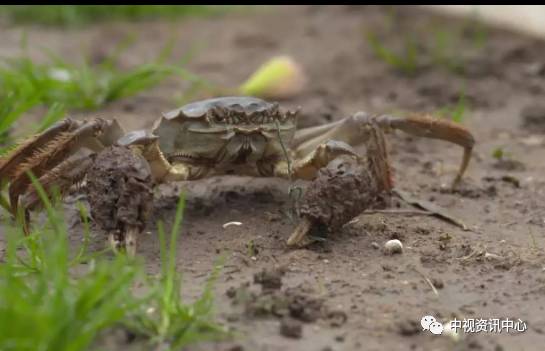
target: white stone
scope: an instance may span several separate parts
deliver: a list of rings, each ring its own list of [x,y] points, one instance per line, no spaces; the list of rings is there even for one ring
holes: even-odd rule
[[[394,239],[395,240],[390,240],[385,243],[384,248],[387,254],[391,254],[389,255],[395,254],[402,253],[403,249],[403,246],[400,240]]]

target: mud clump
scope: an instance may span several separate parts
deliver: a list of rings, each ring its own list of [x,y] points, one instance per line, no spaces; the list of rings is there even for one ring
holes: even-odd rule
[[[339,327],[347,321],[347,315],[342,311],[329,309],[325,304],[323,299],[316,297],[302,285],[291,288],[283,288],[281,278],[284,274],[284,270],[280,269],[263,270],[254,275],[253,286],[249,283],[244,283],[237,288],[233,287],[227,291],[227,295],[232,301],[233,305],[242,307],[244,315],[249,319],[260,318],[276,318],[281,321],[280,334],[292,338],[300,338],[302,334],[302,327],[304,323],[312,323],[321,320],[328,321],[330,326]],[[261,289],[255,289],[258,284]]]
[[[302,323],[294,319],[288,317],[283,319],[282,320],[280,326],[280,333],[284,336],[290,338],[298,339],[302,337]]]
[[[97,155],[95,161],[88,174],[88,191],[91,214],[96,224],[103,230],[115,236],[122,236],[127,232],[133,230],[141,232],[145,229],[148,218],[152,210],[153,193],[151,172],[148,164],[142,157],[132,152],[129,148],[114,146],[106,149]]]
[[[545,133],[545,103],[535,103],[526,106],[521,112],[522,122],[523,128],[527,129],[533,132]]]
[[[254,283],[261,285],[263,290],[276,290],[281,289],[282,285],[282,278],[285,273],[284,269],[274,269],[272,270],[263,270],[259,272],[254,275]]]

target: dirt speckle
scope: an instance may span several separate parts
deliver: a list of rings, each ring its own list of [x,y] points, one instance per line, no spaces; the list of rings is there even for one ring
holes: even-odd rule
[[[545,103],[540,102],[536,102],[531,104],[524,107],[521,112],[522,122],[522,126],[527,129],[533,132],[545,133]]]
[[[503,159],[504,158],[497,160],[493,165],[493,167],[500,170],[509,171],[522,171],[526,170],[526,167],[523,162],[519,161],[520,160],[510,159],[511,158]]]
[[[303,326],[301,322],[295,319],[288,317],[286,317],[281,320],[280,327],[280,334],[286,337],[298,339],[302,337],[303,330]]]
[[[286,318],[295,320],[306,323],[313,323],[319,320],[329,321],[331,326],[340,326],[344,324],[348,318],[346,312],[339,309],[330,309],[325,303],[324,299],[318,297],[304,285],[283,288],[280,279],[283,274],[278,271],[271,271],[264,269],[255,275],[254,284],[261,285],[261,289],[255,290],[251,284],[247,283],[243,283],[237,288],[233,288],[228,289],[227,294],[232,300],[234,305],[242,305],[248,318],[261,318],[272,317],[280,319]]]
[[[402,320],[401,320],[396,323],[396,326],[399,333],[404,336],[411,336],[419,334],[422,330],[422,328],[419,321],[412,319],[407,318]]]
[[[283,269],[276,269],[268,270],[266,269],[259,272],[254,275],[254,283],[260,284],[264,290],[279,290],[282,286],[282,277],[285,272]]]

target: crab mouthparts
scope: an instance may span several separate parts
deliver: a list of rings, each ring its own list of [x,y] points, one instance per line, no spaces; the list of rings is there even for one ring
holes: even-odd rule
[[[226,146],[227,159],[229,163],[236,164],[245,164],[249,162],[253,159],[257,157],[256,153],[259,152],[259,146],[253,143],[259,143],[259,139],[264,137],[255,134],[251,135],[238,133],[233,139],[232,138]]]
[[[242,164],[247,163],[248,157],[252,154],[254,150],[251,144],[252,143],[244,143],[239,149],[235,157],[232,162],[235,164]]]

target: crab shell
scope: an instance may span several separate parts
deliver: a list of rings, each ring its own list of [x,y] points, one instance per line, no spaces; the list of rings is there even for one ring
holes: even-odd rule
[[[164,114],[155,124],[152,133],[158,137],[159,147],[170,163],[178,161],[196,164],[208,164],[217,168],[231,164],[245,164],[284,157],[282,143],[286,148],[291,143],[296,129],[296,118],[298,111],[281,111],[277,103],[270,103],[260,99],[251,97],[221,97],[188,104],[180,108]]]

